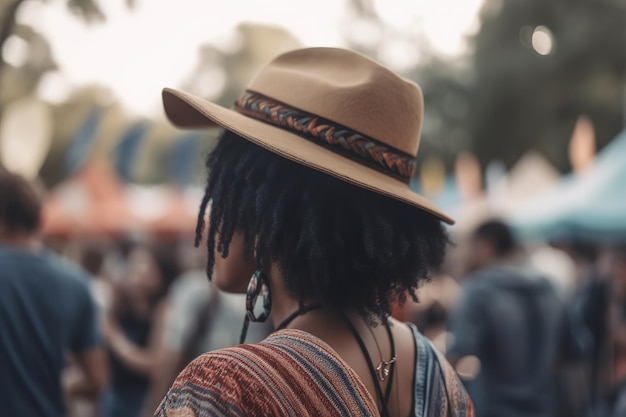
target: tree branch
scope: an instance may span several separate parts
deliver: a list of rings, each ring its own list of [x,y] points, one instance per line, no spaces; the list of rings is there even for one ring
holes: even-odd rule
[[[17,13],[21,5],[26,0],[15,0],[7,6],[4,14],[0,22],[0,76],[7,64],[4,60],[2,56],[3,47],[8,39],[13,33],[15,29]],[[3,111],[2,105],[0,102],[0,119],[1,119]]]
[[[12,35],[15,29],[16,25],[16,18],[18,10],[21,5],[26,0],[15,0],[6,7],[6,11],[1,21],[0,26],[0,74],[7,63],[2,59],[1,52],[7,39]]]

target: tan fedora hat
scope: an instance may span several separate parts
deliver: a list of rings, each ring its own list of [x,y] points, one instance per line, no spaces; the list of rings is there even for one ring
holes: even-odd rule
[[[400,201],[426,211],[451,224],[453,220],[440,211],[424,197],[413,192],[409,186],[409,181],[415,170],[423,116],[423,97],[418,85],[402,78],[369,58],[350,50],[331,48],[308,48],[289,52],[279,56],[262,69],[239,98],[231,110],[181,91],[167,88],[163,90],[163,101],[166,114],[172,123],[181,128],[202,128],[218,126],[231,131],[279,155],[357,186]]]

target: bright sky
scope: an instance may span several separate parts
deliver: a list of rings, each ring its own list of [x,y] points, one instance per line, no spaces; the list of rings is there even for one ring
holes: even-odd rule
[[[88,26],[67,13],[63,1],[57,0],[44,4],[32,1],[21,13],[20,20],[32,25],[48,37],[61,72],[50,77],[42,92],[46,98],[53,99],[64,91],[63,85],[76,86],[89,83],[98,83],[109,87],[131,111],[141,114],[154,114],[160,110],[160,89],[165,86],[178,86],[194,67],[199,45],[209,42],[223,42],[240,22],[277,24],[292,32],[305,46],[343,46],[341,28],[348,26],[345,0],[314,0],[305,2],[290,0],[224,0],[220,1],[198,0],[137,0],[137,7],[133,10],[125,9],[124,0],[100,0],[108,18],[106,23]],[[399,31],[423,35],[435,51],[447,57],[462,54],[467,48],[465,36],[477,28],[477,13],[482,0],[374,0],[381,17]],[[401,47],[389,47],[389,63],[401,66],[405,48]]]

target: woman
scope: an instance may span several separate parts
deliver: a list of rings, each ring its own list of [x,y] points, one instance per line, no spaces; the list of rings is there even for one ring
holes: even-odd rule
[[[164,89],[164,106],[169,119],[179,127],[197,128],[218,125],[227,129],[207,161],[209,174],[197,229],[196,245],[207,225],[208,274],[222,290],[247,293],[247,317],[242,334],[243,342],[248,322],[271,319],[277,331],[262,343],[243,345],[203,355],[182,371],[157,411],[157,415],[232,416],[246,415],[267,416],[355,416],[368,415],[401,416],[473,416],[471,403],[451,369],[416,329],[389,318],[391,304],[415,296],[416,287],[442,262],[448,239],[441,221],[453,222],[409,188],[408,182],[414,171],[422,118],[422,97],[419,87],[357,53],[341,49],[313,48],[285,53],[264,67],[231,111],[176,90]],[[210,218],[205,226],[205,212],[210,207]]]
[[[138,416],[143,404],[150,382],[151,375],[158,364],[156,348],[161,337],[165,296],[170,283],[177,274],[175,264],[169,257],[148,248],[139,246],[133,249],[129,254],[125,281],[119,284],[115,292],[114,305],[105,320],[105,336],[110,357],[111,385],[104,399],[104,415],[108,417],[134,417]]]

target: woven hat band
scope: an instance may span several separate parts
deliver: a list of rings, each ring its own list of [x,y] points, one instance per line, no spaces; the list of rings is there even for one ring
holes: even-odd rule
[[[407,154],[384,143],[337,123],[288,105],[253,91],[247,90],[236,101],[234,110],[247,116],[283,129],[326,148],[345,157],[360,163],[408,184],[410,179],[416,173],[416,163],[415,156]]]

